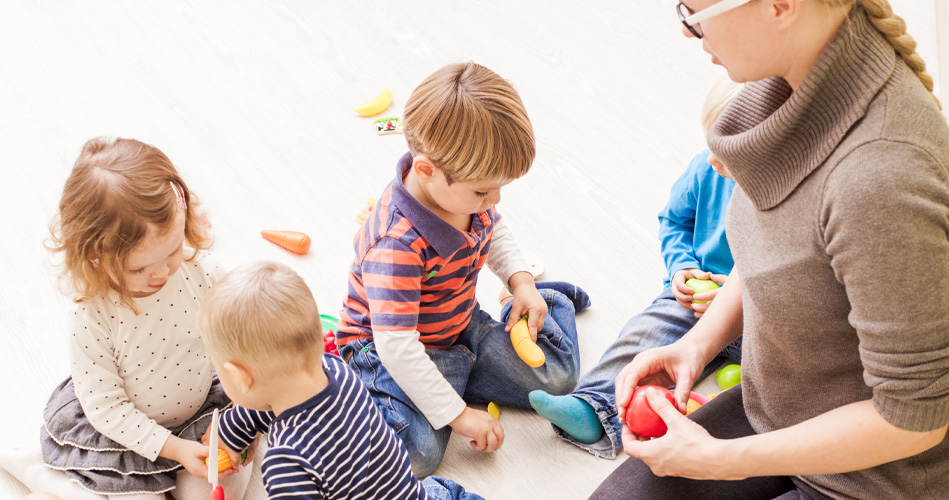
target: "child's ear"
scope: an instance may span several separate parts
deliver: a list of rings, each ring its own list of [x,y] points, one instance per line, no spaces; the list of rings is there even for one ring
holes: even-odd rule
[[[427,183],[431,181],[435,174],[437,168],[432,160],[425,155],[418,155],[413,158],[412,170],[422,183]]]
[[[248,392],[253,386],[254,382],[252,374],[247,368],[239,362],[235,361],[226,361],[222,367],[223,370],[227,371],[230,376],[239,383],[243,392]]]

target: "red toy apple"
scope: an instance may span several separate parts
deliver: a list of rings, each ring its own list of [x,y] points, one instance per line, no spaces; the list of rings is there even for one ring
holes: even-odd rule
[[[671,404],[675,407],[676,405],[673,393],[667,389],[663,387],[652,385],[639,386],[634,389],[633,395],[627,409],[626,417],[626,421],[631,431],[640,436],[647,437],[661,437],[667,432],[667,425],[652,408],[649,403],[646,396],[646,389],[651,387],[661,392]]]

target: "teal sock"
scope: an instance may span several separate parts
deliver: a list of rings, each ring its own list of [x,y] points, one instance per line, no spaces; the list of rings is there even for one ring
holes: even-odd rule
[[[576,440],[586,444],[594,443],[602,437],[604,429],[593,407],[581,399],[571,396],[553,396],[541,390],[536,390],[529,393],[529,402],[538,414],[558,427]]]

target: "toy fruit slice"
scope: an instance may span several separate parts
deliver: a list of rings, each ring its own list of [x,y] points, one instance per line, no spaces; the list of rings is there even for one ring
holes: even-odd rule
[[[392,95],[389,89],[383,89],[379,95],[357,107],[354,111],[365,117],[373,116],[378,114],[387,109],[391,105],[392,99]]]
[[[498,421],[500,412],[500,407],[497,403],[493,402],[489,402],[487,408],[488,413],[496,420]]]
[[[281,230],[262,230],[260,233],[262,237],[294,253],[301,255],[307,253],[311,245],[311,240],[309,236],[302,232]]]
[[[545,356],[542,350],[531,339],[526,316],[518,321],[512,328],[510,333],[511,341],[516,352],[521,359],[528,365],[534,368],[542,366],[545,362]]]
[[[217,465],[218,471],[221,472],[231,468],[232,465],[228,455],[224,450],[219,448],[218,450]],[[206,465],[210,468],[210,457],[206,457]]]

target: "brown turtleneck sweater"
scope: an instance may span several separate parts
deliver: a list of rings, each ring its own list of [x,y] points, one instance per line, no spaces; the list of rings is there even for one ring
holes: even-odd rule
[[[931,431],[949,423],[949,127],[920,82],[857,6],[798,90],[793,92],[783,78],[773,78],[747,85],[709,132],[709,145],[733,174],[738,184],[727,214],[727,235],[742,282],[744,324],[742,389],[747,416],[758,433],[784,428],[850,403],[870,399],[882,416],[900,429]],[[936,447],[911,458],[852,473],[802,477],[804,481],[832,498],[887,499],[944,499],[949,497],[949,437]]]

